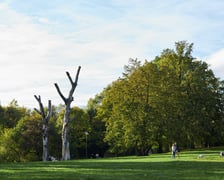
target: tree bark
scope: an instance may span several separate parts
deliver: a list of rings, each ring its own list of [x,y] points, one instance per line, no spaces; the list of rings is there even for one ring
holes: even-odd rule
[[[50,99],[48,102],[48,106],[47,113],[45,113],[43,105],[41,101],[41,97],[39,96],[34,95],[35,99],[38,101],[40,110],[38,110],[35,108],[34,108],[36,112],[40,114],[42,118],[42,123],[43,123],[42,127],[43,133],[42,135],[43,139],[42,138],[43,144],[43,153],[42,157],[43,161],[48,161],[49,157],[48,150],[48,123],[52,113],[52,108]]]
[[[76,88],[80,71],[81,67],[82,66],[79,66],[77,71],[75,80],[73,83],[73,81],[69,73],[70,72],[66,72],[67,75],[72,87],[71,88],[69,92],[68,98],[65,97],[60,90],[59,85],[58,87],[57,83],[54,84],[56,88],[58,93],[64,102],[65,104],[65,112],[63,120],[62,133],[62,160],[70,160],[70,155],[69,138],[69,121],[70,107],[73,100],[73,94]]]

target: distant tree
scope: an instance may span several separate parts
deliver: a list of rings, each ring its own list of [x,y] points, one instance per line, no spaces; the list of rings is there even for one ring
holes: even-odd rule
[[[13,128],[9,128],[11,129],[5,129],[4,132],[2,132],[0,140],[0,145],[1,143],[0,150],[0,161],[3,162],[17,162],[21,161],[21,151],[18,146],[18,136],[16,140],[15,137],[14,133]],[[16,142],[17,140],[17,144]]]
[[[3,132],[3,131],[5,127],[4,128],[5,124],[4,120],[5,122],[4,115],[5,108],[0,105],[0,132]],[[0,134],[1,136],[1,133]]]
[[[98,109],[100,106],[104,97],[104,92],[101,93],[94,96],[96,97],[89,99],[89,100],[87,104],[87,108],[86,110],[88,114],[89,118],[89,121],[91,129],[91,133],[89,136],[89,150],[93,155],[95,154],[99,154],[99,156],[104,156],[106,152],[108,149],[108,144],[104,141],[105,133],[106,130],[105,123],[102,119],[97,116],[98,114]]]
[[[224,124],[224,80],[218,82],[218,90],[216,92],[216,102],[217,108],[215,113],[215,117],[213,121],[212,120],[212,124],[214,128],[214,132],[213,137],[212,135],[214,141],[214,145],[224,145],[224,130],[223,132]]]
[[[41,141],[41,125],[42,125],[39,118],[38,119],[37,113],[30,113],[32,114],[28,114],[20,119],[17,124],[14,128],[6,129],[5,130],[0,139],[0,159],[3,161],[19,162],[41,160],[41,150],[42,146]]]
[[[70,72],[66,72],[67,75],[72,87],[71,88],[69,94],[67,98],[63,95],[57,83],[55,83],[55,88],[56,86],[57,91],[64,102],[65,104],[65,110],[63,122],[62,133],[62,160],[69,160],[70,158],[69,138],[69,121],[70,107],[73,100],[73,94],[76,88],[78,81],[79,74],[80,72],[81,66],[79,66],[77,71],[75,80],[73,83],[73,81],[69,73]]]
[[[81,158],[88,156],[91,151],[90,148],[91,139],[92,135],[92,131],[89,120],[88,115],[85,110],[82,109],[78,107],[73,107],[71,108],[70,117],[71,121],[69,125],[70,129],[71,145],[71,156],[72,158],[77,157],[83,157]],[[88,142],[86,142],[86,136],[85,132],[88,132]]]
[[[51,116],[52,112],[51,100],[48,101],[48,107],[47,112],[45,112],[44,107],[41,101],[41,96],[38,96],[34,95],[35,99],[38,101],[39,105],[39,110],[35,108],[34,108],[37,113],[41,115],[42,118],[42,122],[43,126],[42,124],[43,135],[42,133],[43,139],[42,138],[43,144],[43,158],[42,156],[43,161],[48,161],[49,157],[48,150],[48,132],[49,130],[48,123]]]
[[[60,159],[61,157],[61,150],[62,144],[61,137],[62,121],[58,122],[58,119],[62,113],[62,111],[60,105],[58,106],[53,106],[52,104],[52,113],[51,117],[49,121],[49,155],[50,156],[57,157],[55,158]],[[59,122],[60,124],[60,125],[58,124]]]
[[[25,116],[28,112],[28,110],[26,108],[13,105],[10,102],[10,105],[5,107],[1,106],[0,107],[0,126],[4,132],[5,127],[6,128],[11,128],[15,127],[18,122],[20,119],[21,118]]]

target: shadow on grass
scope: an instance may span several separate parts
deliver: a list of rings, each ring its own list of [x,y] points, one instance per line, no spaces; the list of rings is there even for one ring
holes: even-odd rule
[[[96,160],[91,161],[77,161],[55,162],[48,162],[44,163],[40,162],[34,163],[12,163],[0,164],[0,179],[68,179],[94,179],[98,180],[105,179],[126,180],[126,179],[130,180],[155,179],[222,179],[224,176],[224,162],[190,161],[184,161],[178,160],[163,162],[136,162],[132,161],[130,162],[114,161],[110,162],[110,160],[106,161]]]

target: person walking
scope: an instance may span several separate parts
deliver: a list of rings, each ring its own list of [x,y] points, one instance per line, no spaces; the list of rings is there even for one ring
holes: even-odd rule
[[[171,151],[172,155],[171,157],[174,159],[177,151],[177,146],[176,142],[174,143],[173,144],[171,148],[172,153]]]

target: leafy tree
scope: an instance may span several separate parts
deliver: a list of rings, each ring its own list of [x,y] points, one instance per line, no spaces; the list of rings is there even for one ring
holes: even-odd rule
[[[10,103],[10,106],[4,107],[0,106],[0,126],[4,132],[5,127],[6,128],[11,128],[15,127],[19,120],[23,117],[28,113],[28,111],[27,109],[23,107],[19,107],[18,105],[14,105],[14,103]]]
[[[89,151],[91,152],[91,156],[93,157],[97,154],[102,157],[103,155],[104,157],[106,150],[107,152],[108,147],[107,143],[104,142],[105,132],[105,122],[104,122],[99,118],[97,117],[98,111],[98,109],[102,102],[103,96],[104,98],[104,93],[102,92],[101,94],[97,94],[94,98],[89,99],[86,110],[89,116],[89,121],[91,129],[91,133],[89,137]]]
[[[104,90],[105,95],[98,110],[98,117],[105,121],[106,129],[105,141],[110,145],[110,150],[116,154],[123,153],[129,153],[146,154],[150,148],[157,148],[160,152],[169,149],[169,145],[175,140],[184,147],[206,146],[214,144],[214,134],[217,134],[217,125],[223,113],[218,113],[222,107],[220,95],[219,81],[218,80],[205,62],[196,59],[192,57],[193,44],[189,44],[185,41],[180,41],[175,44],[175,49],[166,49],[150,63],[146,61],[142,66],[138,60],[131,59],[128,66],[125,66],[125,71],[122,78],[115,81]]]
[[[174,50],[167,49],[162,52],[161,56],[156,58],[155,62],[165,73],[163,77],[165,77],[167,81],[161,81],[161,83],[165,82],[169,88],[164,89],[163,93],[167,92],[170,94],[163,99],[168,102],[171,102],[168,107],[173,107],[168,109],[165,107],[168,119],[167,127],[169,127],[168,131],[168,136],[171,137],[170,141],[175,140],[181,142],[182,145],[190,147],[199,146],[203,146],[209,143],[205,140],[209,140],[210,135],[211,127],[211,122],[214,117],[214,113],[216,108],[214,91],[216,91],[217,85],[217,78],[215,78],[213,72],[209,69],[207,63],[194,59],[191,55],[193,44],[189,44],[184,41],[176,42],[176,49]],[[160,104],[164,106],[164,103]],[[173,131],[169,131],[170,128]]]
[[[1,146],[0,147],[0,158],[1,162],[16,162],[20,161],[20,151],[17,145],[12,137],[15,137],[13,131],[13,129],[4,129],[4,131],[1,136],[0,141]]]
[[[41,125],[40,121],[37,116],[37,114],[33,113],[34,114],[23,116],[25,117],[21,118],[15,127],[10,129],[5,129],[5,130],[1,138],[1,156],[3,160],[8,161],[13,161],[17,162],[26,161],[40,160],[42,155],[42,150],[41,152],[42,147],[41,140]]]
[[[49,156],[52,156],[58,158],[56,159],[61,159],[61,149],[62,145],[61,136],[61,131],[62,127],[61,125],[62,121],[58,122],[59,117],[63,119],[62,111],[64,110],[63,105],[58,105],[60,106],[52,106],[52,112],[51,117],[49,121]],[[61,124],[58,124],[59,123]]]
[[[143,89],[141,85],[148,82],[147,75],[146,79],[142,78],[143,70],[139,70],[140,68],[140,62],[137,60],[130,59],[128,66],[125,66],[125,73],[123,73],[123,78],[121,78],[115,82],[107,89],[105,97],[102,102],[102,106],[100,112],[103,119],[106,123],[106,134],[105,139],[111,147],[111,151],[117,154],[124,153],[130,153],[134,151],[139,154],[146,154],[152,145],[151,141],[149,144],[150,123],[150,119],[149,94],[149,83]],[[110,108],[105,111],[105,107]],[[108,114],[105,117],[104,114]]]

